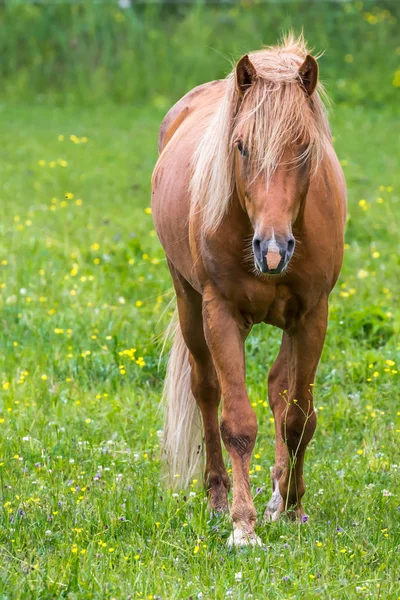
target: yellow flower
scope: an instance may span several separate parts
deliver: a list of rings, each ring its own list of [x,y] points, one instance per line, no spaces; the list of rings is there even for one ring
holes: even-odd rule
[[[41,379],[45,381],[49,378],[47,376],[46,374],[42,374]]]
[[[375,251],[372,253],[372,257],[374,258],[378,258],[380,257],[380,253],[379,251]]]
[[[194,548],[193,553],[196,554],[199,552],[199,547],[197,544]]]
[[[69,200],[73,199],[74,195],[73,193],[69,192],[68,191],[65,195],[65,197],[68,201]]]
[[[110,553],[114,552],[114,548],[109,548],[108,551]]]
[[[143,302],[139,300],[137,301],[135,302],[137,303],[135,303],[137,307],[141,307],[143,304]]]
[[[400,69],[399,69],[395,72],[394,77],[392,83],[394,87],[400,87]]]
[[[360,208],[365,211],[368,209],[368,205],[366,200],[365,199],[361,199],[358,204],[359,204]]]
[[[263,468],[259,465],[256,465],[255,468],[256,471],[261,471],[262,469]]]
[[[98,251],[100,248],[100,244],[97,242],[93,243],[90,247],[90,249],[94,251]]]

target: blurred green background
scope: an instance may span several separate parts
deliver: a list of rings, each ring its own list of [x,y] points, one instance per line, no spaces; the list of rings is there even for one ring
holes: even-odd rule
[[[369,104],[378,107],[397,101],[400,84],[400,44],[399,27],[400,3],[396,0],[333,2],[317,0],[284,2],[243,0],[239,2],[138,3],[128,0],[101,2],[32,2],[11,0],[0,6],[0,73],[3,99],[43,102],[91,104],[108,101],[132,104],[145,103],[164,106],[182,95],[200,82],[225,76],[230,69],[232,59],[249,50],[258,48],[265,44],[275,44],[282,33],[292,28],[297,32],[304,30],[306,38],[317,51],[326,51],[320,62],[322,76],[332,97],[336,102]]]

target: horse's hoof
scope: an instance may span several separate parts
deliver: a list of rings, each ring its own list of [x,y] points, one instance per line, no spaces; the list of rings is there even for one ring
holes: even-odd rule
[[[215,485],[210,489],[208,491],[208,510],[212,513],[224,513],[229,511],[228,494],[228,487],[221,482],[219,485]]]
[[[263,519],[263,523],[270,522],[275,522],[279,520],[281,513],[279,510],[270,510],[268,506],[267,506]]]
[[[212,506],[209,502],[207,507],[209,512],[210,518],[219,517],[229,514],[229,508],[228,504],[221,506],[216,506],[218,507]]]
[[[229,548],[236,547],[252,546],[253,547],[258,546],[262,546],[261,539],[253,532],[248,532],[240,528],[236,528],[233,532],[229,537],[227,544]]]
[[[213,497],[210,497],[208,503],[207,507],[208,509],[211,514],[222,514],[228,512],[229,512],[229,504],[227,498],[221,497],[217,498]]]

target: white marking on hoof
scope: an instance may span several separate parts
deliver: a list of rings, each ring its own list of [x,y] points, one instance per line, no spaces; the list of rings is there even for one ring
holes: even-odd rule
[[[272,512],[267,509],[265,513],[264,520],[264,522],[275,522],[279,520],[281,514],[279,510]]]
[[[248,532],[243,529],[239,528],[235,528],[233,532],[229,537],[227,544],[230,549],[234,546],[238,547],[249,546],[255,547],[256,546],[262,546],[261,539],[253,532]]]
[[[267,505],[265,514],[264,521],[268,521],[273,522],[278,520],[280,515],[279,509],[282,502],[282,498],[279,489],[279,485],[278,480],[274,479],[273,482],[273,492],[270,500]]]

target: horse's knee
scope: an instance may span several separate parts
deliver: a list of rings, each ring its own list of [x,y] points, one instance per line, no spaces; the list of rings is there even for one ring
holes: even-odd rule
[[[298,451],[303,451],[311,440],[315,432],[317,419],[314,409],[307,413],[298,406],[292,406],[283,416],[281,426],[282,439],[287,444],[288,448],[292,454]]]
[[[241,457],[247,457],[252,451],[255,444],[258,428],[256,416],[254,411],[246,400],[247,407],[241,410],[223,411],[220,425],[221,435],[227,449],[234,452]]]

